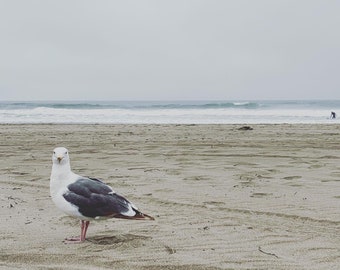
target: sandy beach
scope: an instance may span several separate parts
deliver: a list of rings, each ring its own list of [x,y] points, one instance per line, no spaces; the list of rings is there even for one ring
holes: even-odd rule
[[[0,207],[2,220],[0,227],[0,269],[143,269],[148,270],[169,269],[307,269],[340,269],[340,125],[291,125],[252,125],[253,130],[239,130],[243,125],[0,125],[1,141]],[[49,196],[49,182],[52,150],[57,146],[66,146],[70,152],[72,169],[78,174],[100,178],[134,203],[144,212],[155,217],[156,221],[130,221],[114,219],[90,223],[88,238],[85,243],[67,245],[62,242],[65,237],[80,234],[79,221],[66,216],[55,207]]]

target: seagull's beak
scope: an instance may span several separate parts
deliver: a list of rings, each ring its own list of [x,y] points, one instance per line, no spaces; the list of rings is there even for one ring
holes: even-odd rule
[[[57,157],[58,162],[60,163],[63,158],[64,157],[58,156],[60,157]]]

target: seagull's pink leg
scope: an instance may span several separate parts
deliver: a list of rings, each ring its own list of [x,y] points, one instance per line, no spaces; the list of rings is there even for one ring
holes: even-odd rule
[[[81,241],[85,241],[86,237],[87,230],[89,225],[90,221],[83,221],[82,219],[82,224],[81,228],[82,226],[81,233]]]
[[[90,222],[88,221],[81,220],[81,235],[78,237],[69,237],[64,240],[64,243],[81,243],[85,241],[86,235],[87,230]]]

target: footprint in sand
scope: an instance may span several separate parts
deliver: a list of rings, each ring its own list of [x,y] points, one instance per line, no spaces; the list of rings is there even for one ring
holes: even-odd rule
[[[301,176],[286,176],[288,177],[283,177],[283,179],[288,180],[300,179],[303,177]]]
[[[274,194],[270,193],[267,193],[257,192],[255,193],[251,193],[253,194],[249,196],[255,198],[260,198],[270,196]]]

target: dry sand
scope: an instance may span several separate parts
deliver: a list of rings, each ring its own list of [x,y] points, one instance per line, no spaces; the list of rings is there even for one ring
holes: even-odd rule
[[[0,201],[1,221],[0,269],[252,269],[340,269],[340,125],[253,125],[254,130],[238,130],[238,125],[1,125]],[[82,175],[99,177],[133,202],[143,211],[155,217],[156,221],[140,221],[110,220],[90,223],[87,240],[84,244],[65,245],[62,241],[65,237],[80,234],[78,221],[64,215],[56,209],[49,197],[49,180],[52,150],[57,146],[65,146],[70,150],[72,170]]]

